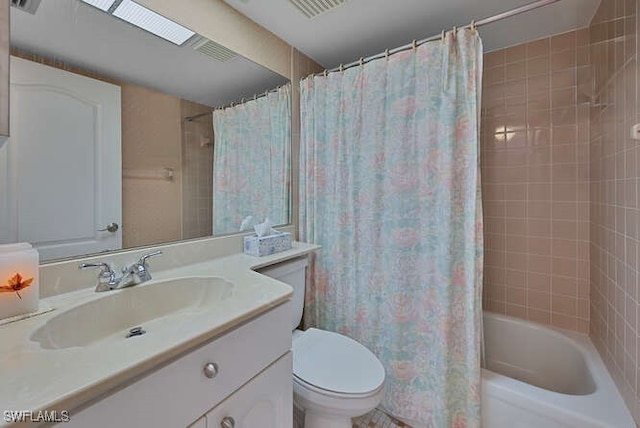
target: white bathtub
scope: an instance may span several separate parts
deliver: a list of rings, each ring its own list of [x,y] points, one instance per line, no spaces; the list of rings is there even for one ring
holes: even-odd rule
[[[482,370],[481,396],[482,400],[482,428],[590,428],[594,427],[621,428],[634,428],[635,424],[612,380],[592,343],[586,335],[550,328],[511,317],[485,312],[484,317],[485,351],[485,366]]]

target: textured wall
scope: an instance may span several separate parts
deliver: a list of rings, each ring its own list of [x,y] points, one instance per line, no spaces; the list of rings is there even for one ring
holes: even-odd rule
[[[588,247],[589,236],[588,175],[588,89],[590,83],[588,32],[583,29],[485,54],[482,111],[482,148],[483,202],[485,221],[485,260],[484,307],[489,310],[587,333],[589,324]]]
[[[214,139],[212,118],[211,114],[207,114],[191,121],[182,121],[182,170],[183,190],[182,197],[183,239],[202,237],[212,235],[213,175],[213,149]],[[181,100],[181,113],[182,117],[190,116],[210,112],[211,107],[184,100]]]
[[[181,212],[182,185],[181,176],[181,144],[182,140],[180,98],[137,86],[126,84],[122,84],[122,155],[123,179],[122,183],[123,229],[123,246],[126,248],[178,240],[182,238]],[[128,178],[127,170],[135,175],[160,172],[165,168],[171,168],[174,172],[174,180]]]
[[[640,141],[630,140],[630,126],[640,121],[638,108],[639,98],[637,58],[638,54],[638,39],[637,0],[603,0],[590,26],[591,55],[594,72],[594,94],[591,115],[591,252],[591,336],[637,423],[640,422],[640,402],[638,398],[640,376],[638,372],[640,345],[638,335],[640,331],[638,278],[640,258],[640,209],[639,201]]]

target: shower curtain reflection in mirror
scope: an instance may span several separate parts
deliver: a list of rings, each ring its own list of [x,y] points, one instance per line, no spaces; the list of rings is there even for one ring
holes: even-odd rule
[[[267,217],[276,225],[287,224],[289,219],[290,147],[291,123],[290,118],[290,85],[285,85],[258,98],[213,112],[214,141],[213,214],[213,234],[237,232],[245,218],[252,215],[255,221],[261,221]]]

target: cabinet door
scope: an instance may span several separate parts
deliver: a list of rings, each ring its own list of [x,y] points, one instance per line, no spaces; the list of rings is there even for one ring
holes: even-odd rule
[[[292,354],[289,352],[213,409],[206,414],[207,428],[287,428],[292,427],[293,410],[292,405]]]
[[[288,353],[291,346],[291,301],[283,304],[166,365],[108,395],[90,406],[78,411],[71,411],[71,420],[63,428],[108,428],[121,427],[152,428],[174,428],[187,426],[247,384],[266,370]],[[218,373],[210,378],[203,369],[210,362],[218,364]],[[292,389],[292,363],[288,362],[288,373],[283,376],[283,382]]]

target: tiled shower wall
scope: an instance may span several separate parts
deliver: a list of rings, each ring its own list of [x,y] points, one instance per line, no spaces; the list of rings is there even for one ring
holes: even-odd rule
[[[640,32],[637,16],[638,0],[603,0],[590,26],[591,55],[594,72],[594,93],[591,119],[591,336],[637,423],[640,422],[640,402],[638,398],[640,387],[640,341],[639,292],[638,287],[640,258],[640,180],[640,142],[630,139],[630,127],[639,121],[638,52],[637,40]]]
[[[585,332],[589,329],[589,240],[588,123],[590,78],[588,36],[587,28],[485,54],[483,84],[481,153],[485,226],[485,256],[484,307],[489,310],[560,327]]]

